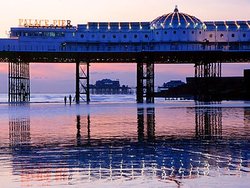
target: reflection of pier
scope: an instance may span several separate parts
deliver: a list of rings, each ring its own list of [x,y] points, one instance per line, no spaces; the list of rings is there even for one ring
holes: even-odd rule
[[[195,115],[196,131],[196,136],[197,138],[206,139],[211,139],[222,138],[222,109],[219,107],[200,107],[198,106],[195,111]]]
[[[87,129],[87,135],[86,140],[87,138],[87,143],[90,144],[90,116],[88,113],[87,117],[82,117],[84,116],[77,115],[76,119],[77,135],[76,134],[77,140],[77,146],[81,146],[83,143],[81,132],[81,128],[86,127]]]
[[[30,118],[27,116],[22,117],[14,116],[9,118],[9,135],[10,143],[12,146],[23,145],[29,143],[30,143]]]
[[[138,108],[137,111],[138,130],[138,140],[139,142],[144,140],[144,126],[146,123],[147,127],[147,137],[148,141],[150,141],[154,140],[155,136],[155,109],[153,108],[147,108],[146,111],[146,120],[145,117],[145,109],[143,108]]]

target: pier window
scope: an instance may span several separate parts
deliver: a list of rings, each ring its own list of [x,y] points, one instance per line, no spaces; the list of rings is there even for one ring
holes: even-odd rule
[[[167,35],[167,31],[165,31],[164,34]]]
[[[194,31],[192,31],[192,34],[194,34]]]
[[[135,34],[134,37],[135,38],[139,37]]]
[[[49,32],[49,36],[51,37],[55,37],[56,36],[55,32]]]
[[[186,31],[184,29],[183,34],[186,34]]]
[[[212,38],[213,36],[213,34],[209,34],[209,37]]]
[[[127,37],[127,35],[122,36],[126,39]]]
[[[173,34],[176,34],[177,32],[178,31],[173,31]]]
[[[223,38],[224,36],[223,32],[222,34],[221,32],[220,37]]]
[[[106,35],[102,35],[102,38],[105,39],[106,37]]]
[[[113,35],[114,40],[116,37],[116,35]]]
[[[84,34],[81,34],[81,38],[84,38]]]
[[[232,36],[233,39],[235,36],[235,34],[230,35]]]
[[[145,38],[148,38],[148,35],[146,33]]]
[[[245,32],[243,35],[243,38],[247,37],[246,36]]]

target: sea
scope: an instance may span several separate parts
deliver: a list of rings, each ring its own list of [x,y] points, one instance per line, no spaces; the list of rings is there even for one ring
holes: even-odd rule
[[[121,187],[125,188],[136,187],[151,188],[164,187],[214,187],[241,188],[250,187],[250,101],[228,101],[204,103],[190,100],[173,99],[169,100],[157,99],[154,104],[136,104],[134,95],[92,95],[89,105],[83,102],[79,105],[64,103],[64,97],[70,94],[33,94],[30,103],[14,104],[8,104],[6,94],[0,94],[0,187],[92,187]]]

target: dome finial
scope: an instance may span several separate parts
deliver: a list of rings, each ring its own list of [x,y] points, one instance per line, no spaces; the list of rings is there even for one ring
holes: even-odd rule
[[[175,13],[179,12],[178,7],[176,4],[174,11]]]

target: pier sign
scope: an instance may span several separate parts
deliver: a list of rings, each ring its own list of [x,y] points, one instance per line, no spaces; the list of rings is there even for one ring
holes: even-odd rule
[[[53,21],[46,19],[19,19],[19,26],[22,27],[71,27],[71,20],[51,20]]]

